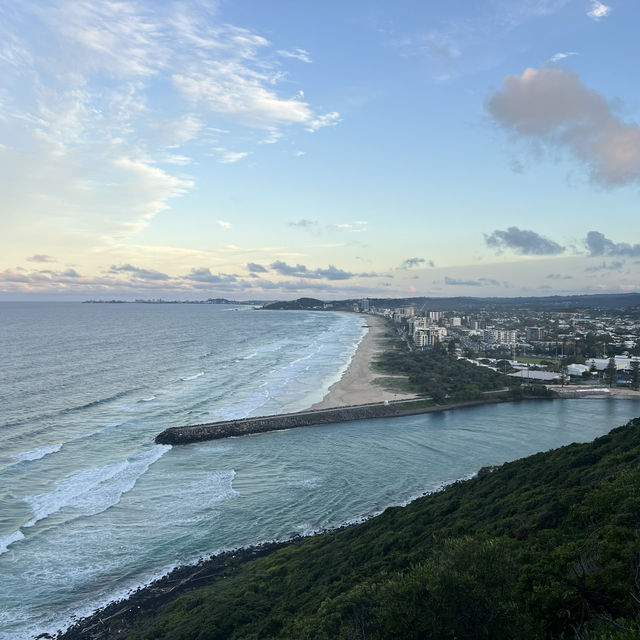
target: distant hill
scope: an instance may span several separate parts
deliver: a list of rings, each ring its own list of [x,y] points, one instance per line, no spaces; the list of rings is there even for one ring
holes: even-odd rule
[[[498,298],[462,297],[438,298],[420,297],[397,299],[370,298],[370,305],[383,307],[390,306],[415,306],[435,311],[462,310],[470,311],[482,309],[498,309],[508,307],[544,311],[562,311],[573,312],[585,309],[620,309],[640,306],[640,293],[630,293],[626,294],[601,294],[562,296]]]
[[[422,297],[400,298],[368,298],[370,305],[374,307],[387,308],[410,306],[430,311],[451,311],[472,312],[482,310],[498,310],[508,308],[527,310],[577,312],[588,309],[597,309],[610,310],[640,307],[640,293],[628,293],[626,294],[600,294],[565,296],[492,298],[470,297]],[[352,311],[361,299],[354,299],[323,301],[311,298],[301,298],[293,301],[280,301],[265,305],[265,309],[322,309],[327,307],[333,310],[345,310]]]
[[[321,300],[310,298],[301,298],[291,301],[280,301],[271,303],[264,306],[263,308],[269,310],[316,310],[325,308],[325,303]]]
[[[364,523],[286,545],[261,558],[256,551],[239,552],[168,579],[153,601],[134,600],[112,605],[113,610],[97,615],[63,638],[128,638],[152,640],[231,639],[305,639],[322,640],[368,638],[373,640],[464,639],[489,638],[496,640],[528,639],[630,640],[640,635],[640,417],[589,444],[576,444],[480,471],[476,478],[449,486],[445,491],[418,499],[406,507],[388,508],[383,514]],[[190,591],[167,605],[166,600],[182,588]]]

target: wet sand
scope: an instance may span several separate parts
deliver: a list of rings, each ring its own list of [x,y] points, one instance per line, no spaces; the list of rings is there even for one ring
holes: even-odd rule
[[[372,364],[376,356],[384,350],[382,338],[386,327],[386,322],[383,318],[371,315],[362,315],[362,324],[369,325],[368,329],[342,378],[331,387],[323,400],[312,405],[311,409],[322,409],[365,404],[369,403],[417,398],[415,394],[402,393],[388,390],[381,386],[372,382],[377,378],[386,377],[373,369]]]

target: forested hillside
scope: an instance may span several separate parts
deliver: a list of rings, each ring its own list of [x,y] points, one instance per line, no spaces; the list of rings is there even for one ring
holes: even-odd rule
[[[134,639],[298,638],[302,639],[481,638],[577,638],[596,640],[631,640],[640,634],[640,418],[589,444],[576,444],[482,471],[474,479],[452,485],[443,492],[417,500],[406,507],[387,509],[383,514],[360,525],[310,538],[251,561],[228,562],[206,587],[193,590],[159,609],[159,615],[138,617]],[[108,626],[123,630],[116,617]]]

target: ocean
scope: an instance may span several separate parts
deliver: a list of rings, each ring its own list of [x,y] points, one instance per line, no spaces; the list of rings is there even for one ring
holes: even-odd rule
[[[154,436],[167,427],[254,415],[263,415],[301,410],[320,400],[345,370],[364,332],[360,315],[338,313],[260,311],[236,305],[29,303],[0,303],[0,577],[0,638],[17,640],[56,630],[176,567],[224,550],[306,534],[360,520],[475,472],[482,466],[496,464],[575,441],[587,441],[640,414],[640,402],[603,399],[514,403],[387,420],[371,420],[269,433],[171,448],[154,444]]]

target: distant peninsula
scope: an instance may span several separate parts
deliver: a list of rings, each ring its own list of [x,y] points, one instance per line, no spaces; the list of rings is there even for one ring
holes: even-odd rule
[[[265,301],[256,301],[252,300],[246,301],[237,301],[224,298],[209,298],[205,300],[167,300],[159,298],[157,299],[146,299],[124,300],[118,299],[104,300],[92,299],[83,301],[83,303],[90,304],[206,304],[229,305],[258,306],[264,305]]]

